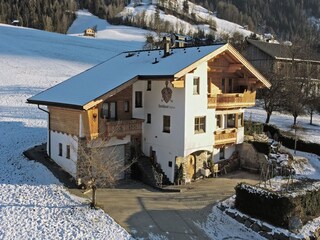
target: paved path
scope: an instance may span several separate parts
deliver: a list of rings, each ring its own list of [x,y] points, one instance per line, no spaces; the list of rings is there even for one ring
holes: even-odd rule
[[[130,181],[122,185],[115,189],[99,189],[97,193],[98,204],[113,218],[122,226],[135,237],[143,237],[148,239],[149,233],[165,236],[169,239],[208,239],[202,230],[197,227],[193,222],[205,222],[208,214],[210,213],[213,205],[222,200],[234,194],[234,186],[239,182],[246,182],[254,184],[258,182],[258,175],[238,171],[218,178],[213,178],[205,179],[183,186],[183,191],[179,193],[166,193],[157,191],[139,182]]]

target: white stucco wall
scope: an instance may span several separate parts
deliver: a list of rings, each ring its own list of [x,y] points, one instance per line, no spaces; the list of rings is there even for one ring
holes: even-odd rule
[[[207,104],[207,63],[205,62],[200,65],[194,72],[186,75],[185,88],[185,107],[186,105],[185,114],[185,120],[184,118],[185,126],[185,136],[184,143],[185,141],[184,157],[196,151],[202,150],[206,150],[212,152],[213,148],[214,137],[213,133],[215,128],[215,109],[208,109]],[[195,117],[199,117],[204,115],[206,118],[206,133],[201,133],[195,134],[194,127]],[[193,95],[193,77],[200,77],[200,95]]]
[[[236,144],[240,144],[243,143],[244,139],[244,127],[239,127],[237,130],[237,139]]]
[[[145,94],[147,87],[147,81],[138,81],[133,84],[132,97],[132,114],[133,118],[143,119],[145,118],[144,114],[145,110]],[[135,105],[135,92],[138,91],[142,91],[142,107],[140,108],[136,108]]]
[[[144,118],[143,128],[142,149],[145,155],[150,156],[150,146],[156,152],[157,160],[160,163],[163,170],[171,181],[173,181],[174,175],[175,156],[182,156],[184,152],[184,96],[184,89],[178,88],[174,88],[169,81],[168,86],[172,91],[172,96],[169,102],[166,103],[163,99],[161,91],[166,87],[166,81],[152,81],[151,91],[146,91],[147,87],[147,81],[139,81],[133,85],[133,96],[135,91],[143,91],[143,111],[140,109],[133,108],[133,118]],[[163,116],[165,115],[170,116],[170,133],[163,132]],[[147,114],[151,114],[151,123],[147,123]],[[172,167],[169,167],[169,161],[172,161]]]
[[[225,159],[229,159],[232,155],[234,152],[236,148],[236,145],[232,145],[230,146],[226,146],[225,149],[225,157],[224,159]],[[213,160],[214,162],[218,162],[222,160],[223,160],[223,159],[220,159],[220,149],[214,148],[212,158],[213,156]]]
[[[75,178],[76,178],[76,171],[77,157],[78,141],[77,137],[62,133],[54,132],[56,131],[51,131],[51,158],[60,166],[67,172]],[[66,158],[67,147],[65,146],[70,145],[70,159]],[[59,143],[62,143],[62,156],[59,156]]]

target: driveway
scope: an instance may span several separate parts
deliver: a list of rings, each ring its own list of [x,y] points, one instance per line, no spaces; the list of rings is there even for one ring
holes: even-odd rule
[[[181,186],[183,192],[175,193],[159,192],[139,182],[131,181],[126,182],[114,189],[99,189],[97,193],[98,204],[113,218],[123,227],[136,238],[150,238],[149,234],[157,236],[158,235],[164,236],[170,239],[208,239],[204,232],[193,223],[196,222],[205,222],[214,205],[218,202],[234,194],[234,188],[237,183],[242,182],[246,182],[254,184],[259,181],[259,175],[239,171],[216,178],[203,179],[193,183]]]

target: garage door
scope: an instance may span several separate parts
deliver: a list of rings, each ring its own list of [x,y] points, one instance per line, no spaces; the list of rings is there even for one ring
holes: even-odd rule
[[[104,155],[105,153],[108,157],[106,158],[113,159],[110,161],[114,161],[114,160],[122,167],[120,167],[122,171],[120,171],[120,173],[118,177],[118,179],[123,179],[124,177],[123,167],[125,163],[125,145],[118,145],[114,146],[108,147],[104,149]]]

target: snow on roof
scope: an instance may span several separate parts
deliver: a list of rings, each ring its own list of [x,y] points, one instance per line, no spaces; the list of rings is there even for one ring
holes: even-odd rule
[[[60,105],[82,109],[84,105],[105,94],[125,83],[138,77],[173,77],[177,73],[199,60],[225,45],[220,44],[201,47],[181,48],[172,49],[172,54],[164,58],[163,50],[124,52],[109,59],[104,62],[61,83],[38,94],[28,99],[28,103],[48,105]],[[158,63],[154,64],[156,58]]]

